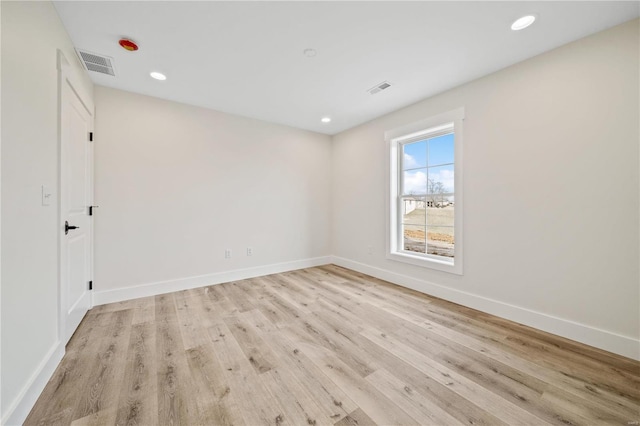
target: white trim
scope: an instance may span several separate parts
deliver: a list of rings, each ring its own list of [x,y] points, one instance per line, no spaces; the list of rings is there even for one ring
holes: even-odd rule
[[[462,276],[460,262],[456,265],[452,262],[445,260],[445,258],[440,256],[434,256],[427,254],[415,255],[407,251],[401,251],[393,252],[387,251],[386,256],[387,259],[401,262],[446,272],[455,273]],[[456,266],[459,266],[460,272],[456,271]]]
[[[1,261],[2,257],[0,248],[0,318],[2,318],[2,288],[1,279],[2,275],[1,270]],[[5,424],[4,420],[2,402],[2,387],[0,383],[0,424]],[[2,175],[0,167],[0,238],[2,234],[1,225],[2,222],[1,217],[2,206],[1,199],[2,201],[1,190],[2,187],[1,182],[1,177]],[[0,338],[0,378],[2,375],[2,339]],[[1,166],[2,160],[1,137],[0,138],[0,164]],[[2,102],[0,102],[0,129],[2,128],[1,121],[2,114],[1,111],[1,106]],[[1,60],[0,63],[0,84],[2,80],[1,75]],[[0,99],[2,99],[1,92],[1,83],[0,86]],[[0,33],[0,46],[2,45],[1,40],[1,30]],[[1,6],[0,8],[0,23],[1,21]],[[1,338],[1,329],[0,327],[0,336]]]
[[[601,349],[636,360],[640,360],[640,340],[583,324],[481,296],[379,268],[337,256],[332,256],[332,263],[359,272],[405,287],[433,296],[522,324]]]
[[[311,267],[330,264],[331,256],[320,257],[267,265],[244,269],[234,270],[157,282],[149,283],[133,286],[101,291],[94,290],[92,293],[93,297],[93,306],[168,293],[178,291],[251,278]]]
[[[439,114],[420,121],[414,122],[404,126],[389,130],[385,132],[385,141],[390,141],[393,139],[404,140],[419,136],[426,129],[440,126],[447,122],[453,122],[465,119],[465,113],[464,108],[459,108],[454,110]]]
[[[385,132],[387,173],[386,186],[386,247],[385,254],[387,259],[406,263],[459,275],[463,275],[463,243],[464,239],[463,228],[463,185],[463,121],[465,117],[464,108],[459,108]],[[435,256],[408,253],[399,247],[400,241],[399,233],[400,225],[398,215],[400,195],[403,177],[398,168],[401,164],[400,146],[405,143],[417,140],[425,136],[440,132],[453,130],[455,139],[454,156],[454,172],[455,176],[454,185],[455,204],[454,219],[454,256],[452,260]]]
[[[57,341],[48,352],[20,392],[8,408],[0,423],[7,426],[24,424],[23,423],[58,366],[62,359],[65,353],[65,349],[61,342]]]

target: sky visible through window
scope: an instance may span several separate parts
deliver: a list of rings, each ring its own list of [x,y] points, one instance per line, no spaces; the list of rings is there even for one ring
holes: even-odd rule
[[[404,172],[403,195],[420,194],[425,194],[429,192],[428,180],[435,182],[441,182],[444,188],[444,193],[454,193],[454,134],[450,133],[442,136],[406,144],[403,147],[403,168]]]

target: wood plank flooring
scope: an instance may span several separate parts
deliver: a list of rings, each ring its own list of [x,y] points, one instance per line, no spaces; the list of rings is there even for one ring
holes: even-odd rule
[[[67,346],[67,353],[26,420],[26,425],[264,425],[521,425],[637,425],[640,420],[640,363],[419,293],[333,265],[329,265],[96,307],[89,312]]]

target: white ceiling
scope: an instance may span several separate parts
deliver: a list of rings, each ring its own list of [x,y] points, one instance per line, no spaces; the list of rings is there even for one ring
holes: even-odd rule
[[[637,17],[639,13],[639,2],[396,2],[154,2],[55,1],[55,6],[76,47],[115,58],[117,77],[89,72],[95,84],[153,96],[329,134],[336,133],[569,42]],[[538,18],[534,25],[520,32],[510,31],[511,22],[524,14],[535,14]],[[123,36],[133,39],[141,48],[136,52],[127,52],[116,43]],[[368,94],[366,90],[386,79],[393,87],[374,95]],[[163,82],[150,79],[149,71],[164,72],[169,78]],[[302,55],[306,48],[317,49],[317,56],[310,58]],[[333,118],[329,125],[319,122],[324,115]]]

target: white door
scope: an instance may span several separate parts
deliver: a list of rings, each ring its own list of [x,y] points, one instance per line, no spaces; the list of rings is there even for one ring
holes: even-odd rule
[[[92,255],[93,251],[92,236],[92,220],[88,210],[93,200],[93,150],[90,134],[93,129],[93,118],[90,111],[81,100],[63,72],[61,76],[60,141],[60,214],[61,222],[60,231],[61,245],[60,249],[61,309],[61,330],[63,343],[66,344],[91,306],[91,296],[89,290],[89,282],[92,278]]]

